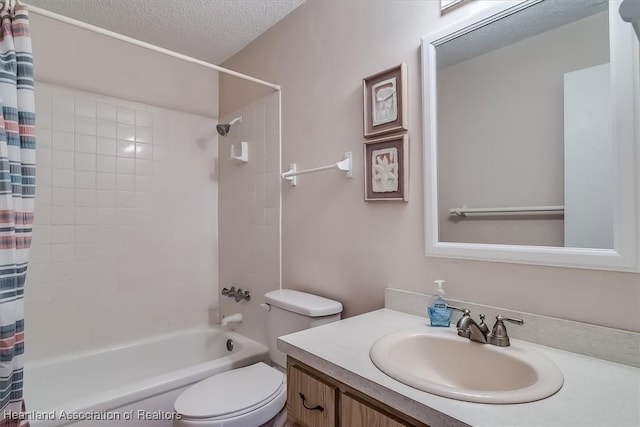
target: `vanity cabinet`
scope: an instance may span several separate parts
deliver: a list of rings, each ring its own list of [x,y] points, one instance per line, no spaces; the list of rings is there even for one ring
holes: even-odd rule
[[[429,427],[419,422],[376,400],[290,357],[287,364],[287,403],[288,427]]]

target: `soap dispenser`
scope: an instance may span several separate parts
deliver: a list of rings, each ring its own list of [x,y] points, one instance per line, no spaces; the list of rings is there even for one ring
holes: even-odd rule
[[[445,280],[435,280],[437,287],[437,294],[431,300],[428,307],[428,313],[432,327],[450,327],[451,313],[445,298],[445,292],[443,286]]]

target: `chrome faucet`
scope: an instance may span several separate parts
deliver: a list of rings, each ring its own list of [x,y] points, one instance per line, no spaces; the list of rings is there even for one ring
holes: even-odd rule
[[[486,344],[486,343],[502,347],[510,346],[510,342],[504,322],[505,320],[515,324],[522,325],[524,321],[518,318],[510,318],[500,315],[496,316],[496,322],[490,332],[488,327],[485,322],[485,314],[480,314],[480,322],[479,324],[472,318],[468,309],[448,305],[449,308],[463,313],[463,315],[458,321],[456,325],[458,335],[462,337],[467,338],[475,342]]]

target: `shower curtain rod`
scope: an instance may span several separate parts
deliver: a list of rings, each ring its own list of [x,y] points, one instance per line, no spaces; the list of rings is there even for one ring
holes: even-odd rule
[[[280,85],[275,84],[244,74],[210,63],[167,49],[120,34],[71,18],[41,8],[26,4],[30,12],[81,28],[125,42],[150,50],[160,53],[188,62],[208,68],[271,88],[277,91],[281,90]]]

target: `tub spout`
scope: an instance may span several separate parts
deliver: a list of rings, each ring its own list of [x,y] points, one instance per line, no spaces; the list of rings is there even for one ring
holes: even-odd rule
[[[226,327],[229,323],[240,323],[243,321],[243,317],[242,313],[235,313],[228,316],[223,317],[221,324]]]

